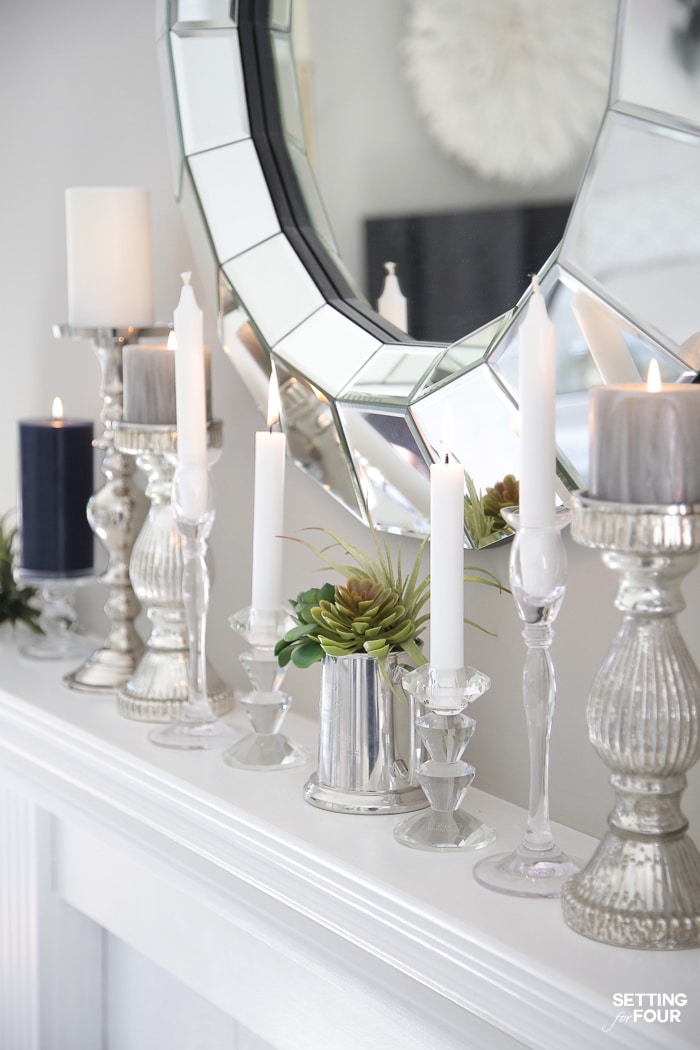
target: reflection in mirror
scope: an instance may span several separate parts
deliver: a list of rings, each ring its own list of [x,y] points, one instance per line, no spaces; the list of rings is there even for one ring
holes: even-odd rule
[[[218,0],[185,0],[173,8],[173,24],[160,35],[174,79],[172,126],[179,126],[178,189],[202,275],[218,290],[222,341],[262,412],[270,371],[277,371],[282,394],[282,421],[295,462],[355,515],[389,530],[422,536],[427,531],[426,496],[429,463],[441,454],[443,418],[449,406],[457,426],[453,450],[479,494],[518,469],[517,409],[517,332],[529,292],[500,316],[448,346],[412,340],[377,316],[357,292],[337,249],[303,134],[303,94],[293,76],[297,64],[290,38],[291,0],[240,0],[231,19],[218,10]],[[561,247],[543,268],[540,281],[557,331],[557,431],[561,496],[587,479],[586,402],[590,385],[643,374],[651,357],[659,360],[666,381],[693,379],[700,326],[691,311],[700,276],[700,218],[697,109],[688,86],[693,53],[675,0],[646,0],[645,5],[621,2],[610,105],[573,208]],[[501,535],[478,536],[467,498],[465,540],[473,545],[500,540]],[[392,149],[391,124],[379,118],[383,148]],[[344,142],[343,158],[352,173],[353,142]],[[652,87],[638,71],[656,70]],[[661,21],[642,12],[664,13]],[[366,43],[368,23],[359,26]]]

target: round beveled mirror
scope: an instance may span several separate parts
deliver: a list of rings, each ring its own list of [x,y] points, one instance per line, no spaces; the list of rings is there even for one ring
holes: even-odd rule
[[[177,190],[199,258],[200,269],[218,289],[222,342],[260,407],[264,406],[270,369],[276,370],[282,397],[282,421],[294,461],[353,513],[385,530],[419,536],[428,532],[429,464],[440,455],[447,406],[453,418],[451,452],[465,466],[473,501],[506,474],[517,472],[517,330],[528,295],[525,282],[507,311],[456,341],[436,342],[412,338],[379,317],[343,263],[309,157],[293,44],[291,0],[242,0],[231,8],[220,0],[184,0],[163,7],[160,35],[164,65],[171,80]],[[658,359],[665,380],[691,380],[696,373],[697,321],[692,315],[693,294],[700,278],[700,162],[697,106],[687,65],[688,33],[682,6],[673,0],[650,0],[641,6],[623,1],[620,8],[608,107],[561,243],[540,271],[540,282],[557,329],[557,431],[560,493],[585,484],[587,476],[587,391],[592,384],[643,376],[650,357]],[[501,540],[502,533],[479,534],[467,501],[465,541],[471,547]]]

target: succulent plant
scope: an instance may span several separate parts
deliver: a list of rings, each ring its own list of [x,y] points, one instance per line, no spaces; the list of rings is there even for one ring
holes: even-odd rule
[[[333,584],[326,583],[319,588],[311,588],[298,594],[296,598],[290,601],[291,615],[295,625],[278,641],[274,651],[280,667],[285,667],[291,661],[296,667],[305,668],[323,659],[324,651],[318,639],[320,627],[312,615],[312,610],[323,600],[329,601],[333,599],[335,591]]]
[[[14,555],[13,549],[17,531],[16,527],[8,528],[6,524],[7,514],[0,519],[0,623],[8,621],[14,624],[23,623],[33,631],[40,634],[44,633],[38,621],[42,611],[32,603],[37,593],[36,588],[25,586],[19,587],[14,579],[13,568]]]
[[[519,482],[512,474],[508,474],[493,486],[487,488],[482,500],[485,513],[493,518],[498,528],[510,531],[509,527],[500,514],[503,509],[509,507],[517,507],[519,503]]]
[[[350,577],[344,586],[335,586],[333,601],[321,600],[318,607],[311,609],[311,615],[319,626],[318,639],[325,653],[338,657],[364,651],[384,661],[392,649],[402,648],[416,637],[416,628],[411,619],[407,617],[405,608],[400,602],[398,593],[387,585],[366,578]]]

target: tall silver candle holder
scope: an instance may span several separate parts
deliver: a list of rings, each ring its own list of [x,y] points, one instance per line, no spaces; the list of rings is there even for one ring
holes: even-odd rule
[[[555,842],[549,815],[549,745],[556,695],[556,684],[550,650],[553,634],[552,625],[564,599],[568,564],[560,530],[571,520],[571,510],[558,507],[554,521],[550,527],[522,527],[519,512],[511,508],[502,512],[505,519],[515,532],[510,555],[510,585],[519,615],[524,625],[523,634],[526,650],[523,674],[523,699],[526,717],[530,760],[529,806],[525,834],[515,851],[486,857],[474,867],[474,876],[480,884],[502,893],[525,897],[559,897],[564,880],[578,870],[580,863],[566,855]]]
[[[587,865],[565,883],[561,896],[565,923],[584,936],[613,945],[649,949],[691,948],[700,946],[700,854],[687,833],[688,823],[679,806],[688,771],[700,756],[700,674],[677,627],[676,616],[685,606],[681,593],[681,580],[697,565],[700,548],[700,505],[654,505],[609,503],[579,492],[574,499],[573,540],[588,548],[601,550],[604,563],[620,577],[615,604],[622,614],[622,622],[609,654],[595,678],[587,706],[588,733],[595,749],[610,770],[616,803],[608,819],[609,829]]]
[[[214,492],[209,470],[179,465],[175,472],[172,490],[172,507],[174,519],[183,539],[183,561],[182,586],[189,645],[189,685],[187,702],[182,706],[178,720],[149,732],[149,739],[156,745],[172,749],[191,750],[211,749],[230,746],[240,735],[216,715],[209,698],[207,684],[206,631],[209,602],[209,575],[206,557],[208,539],[215,517]],[[204,481],[205,487],[202,512],[195,516],[186,510],[182,498],[183,491],[195,489],[202,495]],[[210,463],[217,454],[209,452]]]
[[[178,718],[189,697],[189,646],[182,585],[183,571],[182,535],[175,523],[171,503],[173,479],[176,467],[177,433],[174,426],[123,423],[114,426],[115,447],[124,454],[134,458],[147,477],[146,495],[150,502],[148,516],[134,544],[130,564],[130,575],[136,596],[146,609],[151,628],[144,652],[133,674],[117,693],[117,709],[124,717],[145,722],[172,722]],[[226,714],[233,706],[233,690],[207,663],[207,690],[212,709],[217,716]],[[208,427],[208,444],[212,461],[219,453],[222,443],[222,423],[213,420]]]
[[[254,731],[225,751],[223,759],[231,767],[264,771],[291,768],[305,764],[311,758],[306,749],[288,739],[280,730],[292,700],[291,695],[281,689],[286,669],[279,666],[274,650],[276,643],[294,623],[285,609],[266,612],[247,607],[230,617],[229,622],[232,628],[241,634],[250,647],[242,653],[239,658],[253,689],[239,698]]]
[[[141,522],[132,477],[135,467],[134,459],[119,452],[114,443],[114,427],[122,419],[122,349],[125,342],[136,340],[142,332],[136,329],[86,328],[55,324],[53,331],[56,338],[79,338],[91,340],[101,368],[100,395],[102,399],[100,418],[104,426],[103,434],[94,443],[103,453],[101,471],[106,480],[104,486],[88,501],[87,516],[91,527],[107,551],[109,564],[98,580],[110,589],[104,610],[111,624],[106,639],[77,669],[64,677],[63,681],[69,688],[83,692],[112,693],[125,683],[133,673],[143,652],[143,643],[133,624],[140,607],[132,587],[129,572],[130,555]],[[148,334],[166,332],[167,328],[147,329]]]
[[[416,772],[418,782],[430,804],[430,809],[403,820],[394,828],[394,838],[405,846],[428,851],[475,850],[491,844],[496,836],[494,829],[460,807],[475,776],[475,767],[462,759],[475,728],[475,720],[464,714],[465,709],[490,688],[490,678],[473,667],[462,668],[455,672],[440,671],[423,664],[403,677],[403,687],[415,700],[416,711],[420,712],[415,721],[417,733],[430,758],[419,765]]]

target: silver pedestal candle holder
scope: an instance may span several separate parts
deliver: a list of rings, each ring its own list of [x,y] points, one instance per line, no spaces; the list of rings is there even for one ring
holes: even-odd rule
[[[402,678],[404,689],[416,700],[416,710],[421,712],[415,719],[417,733],[430,758],[417,767],[417,779],[430,805],[430,809],[403,820],[394,828],[394,836],[399,843],[412,848],[431,851],[474,850],[488,846],[497,838],[494,829],[460,807],[475,776],[475,767],[462,759],[475,728],[475,720],[464,713],[465,709],[490,688],[490,678],[473,667],[462,668],[455,672],[442,672],[424,664]]]
[[[131,550],[141,523],[132,478],[135,467],[134,459],[120,453],[114,446],[114,426],[121,420],[123,411],[122,348],[127,341],[135,341],[140,334],[158,334],[168,331],[165,327],[145,330],[73,327],[69,325],[54,326],[54,337],[90,339],[101,366],[100,395],[102,399],[101,420],[104,425],[103,434],[94,443],[103,453],[101,471],[106,480],[104,486],[88,501],[87,516],[91,527],[109,554],[107,568],[97,580],[110,589],[104,610],[111,624],[106,640],[75,670],[62,679],[69,688],[84,692],[113,693],[129,679],[140,660],[144,646],[133,624],[140,607],[132,587],[129,572]]]
[[[34,634],[18,647],[18,651],[25,658],[36,660],[56,661],[77,659],[85,655],[90,647],[85,632],[81,629],[76,608],[76,592],[78,587],[94,580],[94,573],[83,573],[72,576],[47,576],[17,567],[14,572],[14,578],[19,583],[37,588],[41,606],[39,621],[43,634]]]
[[[602,551],[603,562],[619,576],[619,588],[615,603],[623,618],[610,652],[595,678],[588,702],[587,719],[591,743],[609,769],[616,802],[608,819],[609,829],[586,866],[563,885],[562,903],[565,922],[576,932],[607,944],[644,949],[700,948],[700,854],[687,833],[688,823],[680,808],[687,772],[700,756],[700,674],[679,631],[675,617],[684,607],[680,582],[697,565],[700,548],[700,505],[637,505],[601,501],[582,493],[575,495],[572,538],[581,545]]]
[[[171,502],[173,479],[176,467],[177,434],[174,426],[121,423],[114,427],[115,446],[124,454],[134,458],[147,477],[146,495],[150,502],[148,516],[134,544],[130,564],[130,575],[136,596],[146,609],[151,628],[144,652],[133,674],[117,693],[117,707],[120,714],[129,719],[152,723],[172,722],[178,718],[189,697],[189,645],[183,595],[183,538],[174,520]],[[233,690],[207,663],[207,691],[212,708],[217,717],[226,714],[233,706]],[[208,427],[208,444],[213,462],[222,446],[222,423],[213,420]]]
[[[208,696],[205,640],[209,602],[209,573],[206,559],[208,538],[215,518],[214,490],[209,471],[179,466],[175,472],[172,490],[172,508],[174,520],[183,538],[183,560],[182,587],[189,646],[189,686],[187,702],[182,706],[178,720],[149,732],[149,739],[156,745],[172,749],[191,750],[211,749],[229,746],[238,738],[236,731],[215,714]],[[191,483],[200,488],[203,473],[206,479],[206,496],[205,507],[199,516],[193,517],[184,510],[182,499],[182,486]],[[216,458],[216,453],[209,452],[209,459]]]
[[[523,635],[526,651],[523,675],[523,699],[526,717],[530,760],[529,808],[525,834],[515,851],[486,857],[474,867],[474,876],[480,884],[502,893],[525,897],[560,897],[563,882],[580,868],[580,862],[564,853],[555,841],[549,817],[549,745],[556,695],[556,684],[550,650],[553,634],[552,625],[558,613],[565,595],[567,564],[561,529],[571,520],[571,510],[558,507],[555,520],[549,528],[523,527],[518,512],[510,507],[501,513],[515,532],[510,555],[510,585],[519,615],[524,624]]]
[[[286,610],[264,612],[248,607],[230,617],[229,622],[232,628],[243,636],[250,648],[242,653],[239,658],[253,689],[238,699],[245,712],[254,731],[225,751],[223,759],[231,767],[264,771],[291,768],[306,764],[310,757],[306,749],[292,742],[280,731],[287,712],[292,702],[292,696],[281,689],[286,669],[280,668],[274,652],[276,643],[294,623]]]

